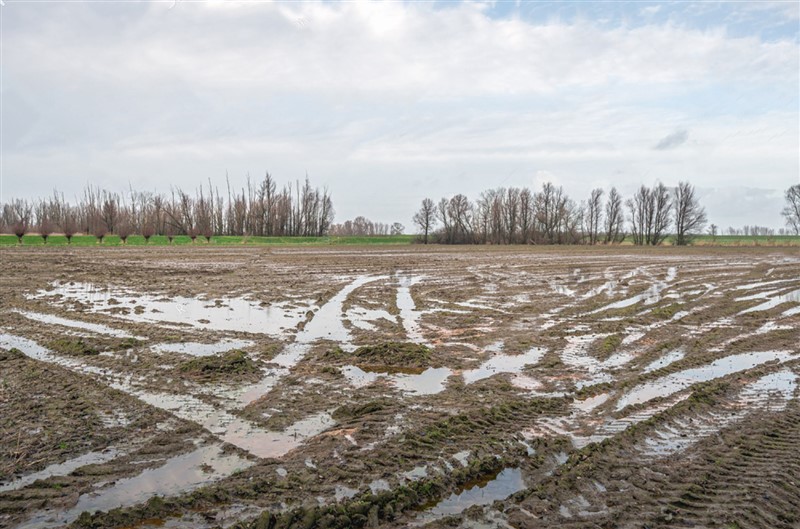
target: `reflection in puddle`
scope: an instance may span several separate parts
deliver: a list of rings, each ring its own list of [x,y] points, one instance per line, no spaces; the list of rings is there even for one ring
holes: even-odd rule
[[[372,323],[382,319],[392,323],[397,324],[397,318],[385,310],[381,309],[370,309],[360,306],[356,306],[347,311],[346,316],[353,326],[359,329],[369,331],[374,331],[378,328]]]
[[[721,409],[688,418],[680,417],[658,427],[654,435],[644,441],[640,450],[643,455],[651,457],[664,457],[678,453],[701,440],[714,434],[724,428],[742,420],[748,415],[756,411],[767,412],[778,412],[786,408],[788,401],[792,399],[797,387],[797,375],[786,369],[763,377],[745,387],[732,402],[723,404]]]
[[[160,467],[146,470],[134,477],[121,479],[107,487],[93,492],[81,495],[74,507],[64,512],[44,511],[18,527],[28,529],[63,526],[72,522],[83,512],[106,511],[115,508],[137,504],[157,495],[172,495],[192,490],[210,482],[226,477],[237,471],[248,467],[253,464],[235,454],[225,454],[221,446],[216,444],[198,448],[192,452],[173,457]]]
[[[277,303],[263,307],[257,302],[242,298],[224,298],[213,300],[176,296],[169,299],[162,295],[140,293],[121,287],[111,286],[106,289],[87,283],[54,285],[54,290],[40,290],[33,298],[48,298],[56,296],[55,303],[76,302],[83,304],[88,311],[108,313],[116,317],[138,322],[184,324],[204,329],[261,333],[279,336],[294,328],[304,319],[309,306],[291,307],[289,302]]]
[[[336,423],[327,412],[321,412],[300,421],[283,432],[275,432],[269,431],[198,398],[190,395],[181,395],[143,390],[134,386],[128,377],[116,376],[108,370],[82,364],[74,360],[57,357],[31,340],[6,334],[0,334],[0,347],[18,349],[28,356],[41,361],[57,364],[80,373],[103,377],[110,387],[131,395],[148,404],[171,413],[177,417],[197,424],[226,441],[258,457],[280,457],[302,444],[306,439],[320,433]]]
[[[17,490],[33,483],[38,480],[42,480],[57,476],[67,476],[77,469],[87,465],[104,463],[116,458],[120,455],[119,451],[113,448],[105,449],[107,450],[90,452],[58,464],[53,464],[42,470],[22,477],[9,483],[0,486],[0,493],[12,490]]]
[[[31,320],[43,323],[57,325],[85,330],[94,333],[107,335],[120,338],[130,338],[134,339],[145,340],[145,337],[136,336],[124,331],[113,328],[105,325],[80,321],[61,317],[49,314],[19,310],[13,310],[17,313]]]
[[[769,298],[768,300],[760,304],[742,311],[737,314],[740,315],[758,311],[763,311],[771,309],[783,303],[800,303],[800,290],[797,290],[781,295]],[[755,297],[747,297],[747,299],[755,299]],[[746,298],[738,298],[737,301],[741,300]],[[761,296],[756,296],[760,298]]]
[[[624,395],[619,401],[616,409],[620,410],[630,405],[646,402],[657,397],[669,396],[694,384],[719,378],[737,372],[752,368],[758,365],[775,360],[782,362],[795,358],[792,353],[784,351],[768,351],[764,352],[745,353],[731,356],[717,360],[708,365],[679,372],[661,378],[655,381],[643,384]]]
[[[438,393],[444,390],[446,381],[453,372],[447,368],[428,368],[419,373],[405,373],[394,370],[369,371],[353,365],[342,367],[342,372],[351,384],[358,388],[368,386],[381,378],[385,379],[393,386],[402,391],[418,395],[430,395]]]
[[[157,344],[152,347],[152,350],[159,353],[180,353],[198,357],[203,357],[226,352],[233,349],[238,349],[252,346],[255,343],[249,340],[227,339],[223,339],[218,342],[209,344],[205,343],[192,342],[170,343]]]
[[[409,341],[416,343],[424,343],[424,340],[419,322],[422,313],[416,309],[416,305],[411,294],[411,287],[420,282],[424,278],[420,277],[400,277],[396,300],[397,307],[400,313],[401,320]]]
[[[644,301],[645,305],[651,305],[656,303],[662,298],[661,294],[677,276],[677,269],[674,267],[670,267],[667,272],[665,279],[662,281],[654,281],[647,291],[637,295],[611,303],[588,313],[589,314],[594,314],[609,310],[626,308],[640,302]]]
[[[490,505],[495,501],[505,499],[517,492],[522,490],[526,487],[520,468],[507,468],[496,474],[480,480],[468,482],[457,492],[452,494],[419,517],[419,523],[427,523],[438,518],[458,514],[475,505]]]
[[[507,373],[516,374],[520,373],[525,366],[537,364],[540,361],[547,351],[543,348],[534,347],[526,352],[518,355],[511,355],[499,353],[493,356],[482,364],[477,369],[465,370],[462,375],[466,384],[470,384],[490,377],[500,373]]]
[[[665,367],[684,358],[686,353],[682,350],[678,349],[670,352],[658,359],[652,362],[645,367],[643,371],[645,374]]]

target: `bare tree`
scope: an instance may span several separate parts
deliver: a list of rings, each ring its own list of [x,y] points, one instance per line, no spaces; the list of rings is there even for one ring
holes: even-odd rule
[[[624,220],[622,208],[622,198],[614,186],[609,193],[608,201],[606,202],[605,229],[605,244],[621,242],[625,235],[621,232]]]
[[[142,235],[145,239],[145,243],[148,244],[150,239],[155,233],[155,228],[153,224],[147,223],[142,228]]]
[[[598,242],[598,235],[600,228],[602,213],[602,202],[603,190],[599,188],[595,188],[591,193],[586,205],[585,214],[588,239],[589,244],[593,245]]]
[[[45,219],[41,220],[39,224],[39,233],[43,240],[45,245],[49,236],[53,233],[54,229],[53,223],[49,219]]]
[[[117,234],[122,242],[123,245],[125,245],[129,236],[133,233],[133,229],[130,223],[126,220],[125,220],[118,223],[117,228]]]
[[[18,244],[22,245],[24,236],[27,231],[27,223],[22,220],[17,220],[12,226],[12,230],[14,234],[18,239]]]
[[[97,244],[102,244],[104,238],[107,234],[108,230],[104,222],[101,221],[96,223],[93,231],[94,235],[97,239]]]
[[[63,231],[66,238],[69,244],[71,244],[71,240],[77,231],[77,225],[73,215],[70,213],[68,213],[64,221],[63,226]]]
[[[676,245],[686,245],[690,243],[692,235],[702,231],[707,221],[705,209],[701,207],[695,193],[695,188],[687,182],[680,182],[677,188],[675,188],[674,201],[676,232],[676,237],[675,241]]]
[[[428,237],[430,232],[436,224],[436,208],[433,202],[430,198],[424,198],[420,208],[413,218],[413,222],[418,226],[423,235],[423,240],[424,244],[428,244]]]
[[[800,235],[800,184],[797,184],[790,187],[786,190],[785,197],[787,203],[781,214],[786,218],[786,224],[794,231],[795,235]]]

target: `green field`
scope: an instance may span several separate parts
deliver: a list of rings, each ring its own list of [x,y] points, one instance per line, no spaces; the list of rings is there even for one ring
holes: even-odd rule
[[[254,237],[232,236],[215,236],[211,238],[210,245],[358,245],[381,244],[410,244],[415,236],[411,235],[396,235],[390,236],[309,237]],[[90,235],[77,235],[72,238],[71,246],[98,246],[97,239]],[[23,246],[43,246],[45,241],[38,235],[32,234],[23,237]],[[47,246],[67,246],[67,240],[64,235],[51,235],[47,241]],[[0,246],[13,246],[18,244],[17,239],[14,235],[2,234],[0,238]],[[117,235],[108,235],[103,240],[102,246],[123,246],[121,241]],[[126,246],[141,246],[146,244],[144,238],[140,235],[131,235],[127,240]],[[166,236],[153,236],[147,244],[155,246],[162,246],[170,244]],[[193,241],[187,236],[175,236],[172,245],[191,245]],[[207,245],[205,238],[198,237],[194,244],[200,246]]]

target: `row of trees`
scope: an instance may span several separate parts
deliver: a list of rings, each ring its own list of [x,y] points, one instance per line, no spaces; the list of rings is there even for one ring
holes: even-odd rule
[[[377,236],[400,235],[404,233],[404,226],[396,222],[392,224],[371,221],[363,216],[359,216],[352,220],[348,220],[340,224],[333,224],[330,230],[330,235],[341,236]]]
[[[606,194],[603,189],[593,189],[586,200],[579,203],[571,199],[562,188],[547,182],[537,193],[527,188],[501,188],[484,191],[474,203],[461,193],[449,199],[443,198],[437,203],[426,197],[413,218],[425,244],[430,241],[451,244],[576,244],[619,243],[627,236],[626,223],[634,243],[638,245],[659,245],[670,234],[675,234],[675,244],[688,245],[693,235],[701,232],[707,221],[704,208],[700,205],[693,186],[683,181],[675,188],[671,189],[659,183],[652,187],[642,186],[626,201],[614,187]]]
[[[57,230],[70,238],[77,233],[90,233],[100,237],[108,233],[118,234],[123,240],[132,233],[139,233],[148,238],[154,234],[172,236],[179,234],[210,237],[215,235],[298,236],[320,236],[329,233],[334,216],[333,202],[327,189],[312,188],[308,178],[279,188],[271,175],[267,173],[261,181],[253,181],[248,177],[245,187],[235,192],[227,180],[227,194],[223,196],[209,181],[208,187],[200,187],[192,194],[175,187],[168,195],[130,189],[126,195],[88,186],[74,203],[67,202],[62,194],[55,192],[52,197],[32,202],[17,199],[1,206],[0,213],[0,229],[17,234],[34,231],[46,237]]]

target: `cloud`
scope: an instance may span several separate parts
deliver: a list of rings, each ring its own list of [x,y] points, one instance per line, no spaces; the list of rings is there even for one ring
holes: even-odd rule
[[[388,222],[415,208],[423,193],[437,196],[476,192],[497,185],[530,185],[551,174],[576,198],[598,184],[634,188],[638,183],[681,178],[711,187],[745,184],[758,177],[760,185],[781,187],[798,180],[798,73],[796,37],[763,41],[758,30],[731,36],[721,18],[701,27],[676,18],[667,3],[656,16],[635,24],[613,20],[617,7],[604,3],[578,6],[600,10],[611,22],[599,25],[594,17],[561,17],[557,8],[523,2],[513,13],[495,17],[485,4],[408,2],[308,2],[299,3],[235,2],[200,3],[11,3],[3,10],[3,158],[6,196],[34,196],[57,185],[69,195],[89,182],[124,191],[130,182],[153,189],[175,184],[190,189],[207,180],[222,181],[227,170],[233,185],[267,169],[284,181],[309,173],[314,182],[331,187],[340,219],[362,214]],[[653,150],[675,149],[666,157]],[[524,15],[535,6],[537,17]],[[652,146],[666,131],[675,131]]]
[[[653,148],[656,150],[666,150],[673,149],[685,143],[688,139],[688,131],[684,130],[678,130],[662,138]]]

